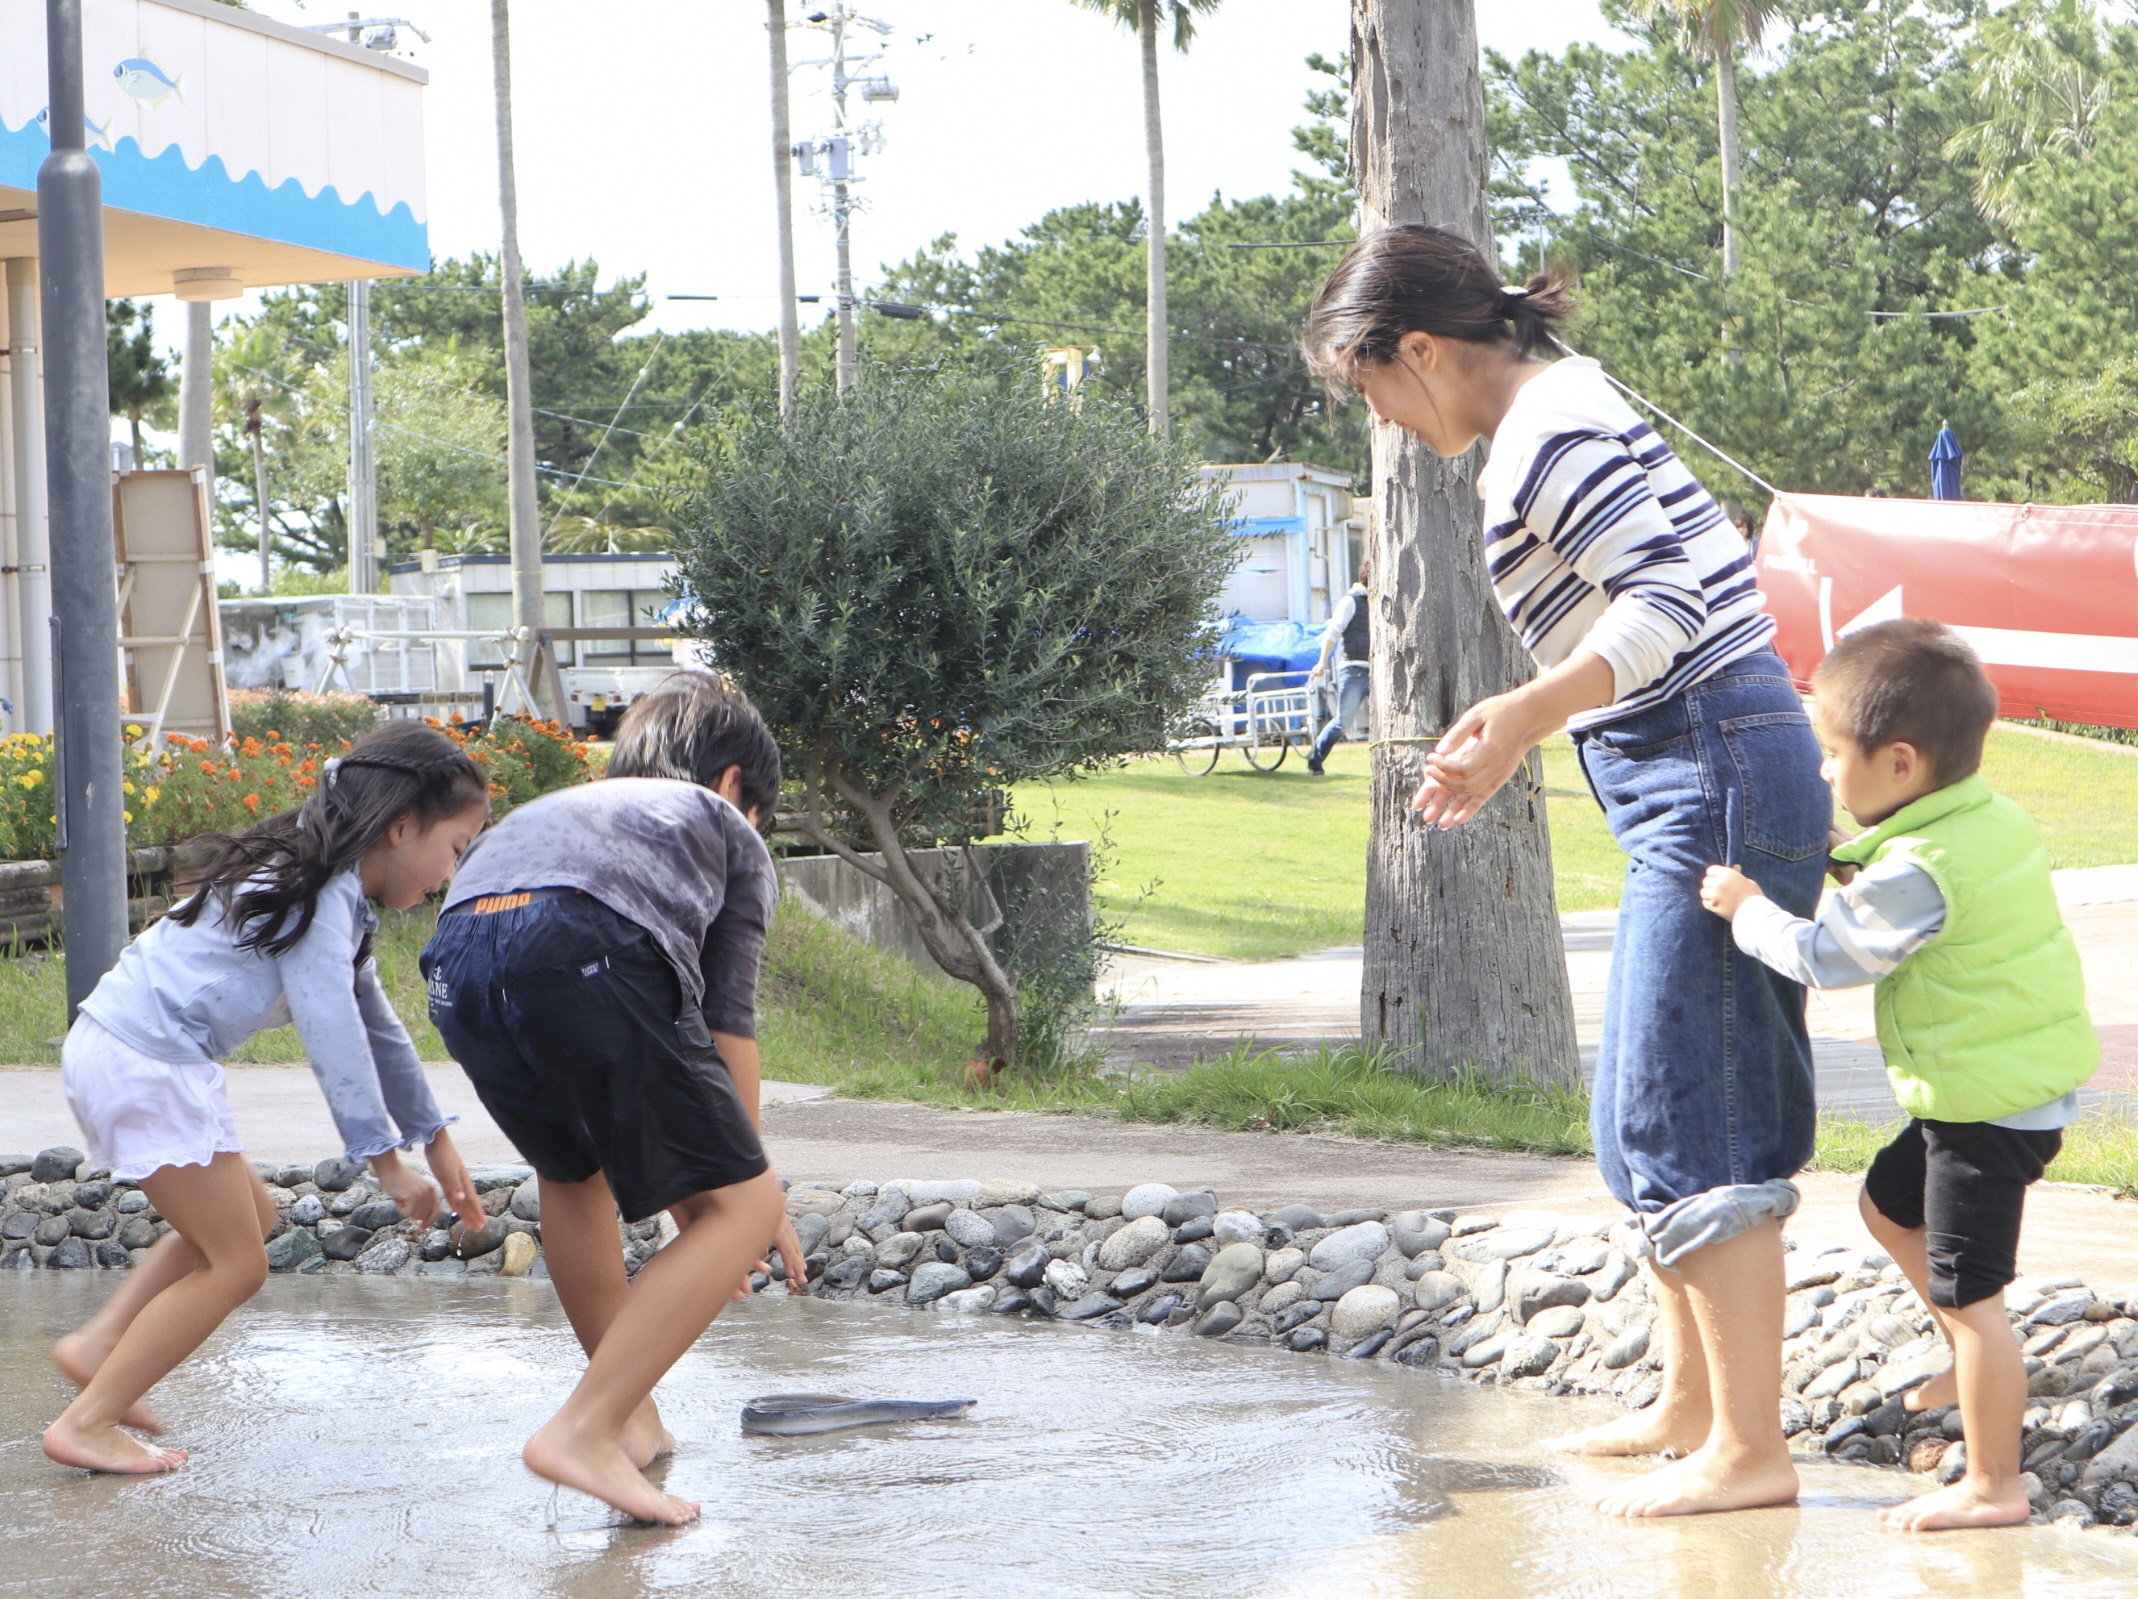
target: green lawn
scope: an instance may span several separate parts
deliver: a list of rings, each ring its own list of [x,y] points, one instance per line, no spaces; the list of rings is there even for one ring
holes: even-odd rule
[[[1208,777],[1188,777],[1171,759],[1144,759],[1096,777],[1023,788],[1014,797],[1033,837],[1110,838],[1112,849],[1098,892],[1103,913],[1121,919],[1123,940],[1152,947],[1248,959],[1268,959],[1361,940],[1368,822],[1367,750],[1349,743],[1333,751],[1325,777],[1314,778],[1295,754],[1277,773],[1258,773],[1229,752]],[[2138,862],[2138,756],[2111,745],[2095,749],[2000,726],[1992,733],[1983,769],[1993,785],[2026,807],[2043,829],[2057,868]],[[1545,746],[1547,803],[1560,911],[1593,910],[1616,904],[1624,862],[1578,769],[1569,740],[1558,737]]]

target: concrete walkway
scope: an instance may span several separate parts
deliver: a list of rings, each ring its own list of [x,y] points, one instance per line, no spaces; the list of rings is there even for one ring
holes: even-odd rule
[[[1363,952],[1354,945],[1271,962],[1217,962],[1116,955],[1108,973],[1108,993],[1118,1007],[1109,1054],[1120,1064],[1182,1066],[1248,1037],[1266,1046],[1357,1041]],[[2115,866],[2055,872],[2058,897],[2086,967],[2090,1003],[2103,1044],[2104,1066],[2087,1092],[2092,1097],[2138,1095],[2138,866]],[[1808,1009],[1821,1106],[1880,1119],[1896,1115],[1875,1036],[1871,987],[1811,993]],[[1567,963],[1585,1075],[1593,1069],[1617,913],[1607,910],[1562,917]]]

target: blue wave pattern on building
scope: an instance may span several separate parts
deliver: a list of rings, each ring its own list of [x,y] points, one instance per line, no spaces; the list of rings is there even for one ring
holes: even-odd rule
[[[137,141],[127,134],[110,150],[90,150],[102,172],[105,204],[115,208],[421,272],[431,267],[427,229],[404,200],[383,214],[370,191],[346,201],[331,184],[308,196],[299,180],[290,177],[271,189],[256,171],[234,180],[220,157],[211,154],[198,168],[190,167],[175,142],[154,158],[143,154]],[[0,122],[0,185],[35,190],[38,169],[51,148],[45,130],[33,121],[18,130]]]

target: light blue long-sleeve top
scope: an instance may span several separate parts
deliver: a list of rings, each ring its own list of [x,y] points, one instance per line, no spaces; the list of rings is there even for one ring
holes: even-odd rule
[[[1815,919],[1795,917],[1762,895],[1744,902],[1732,925],[1738,948],[1792,980],[1818,990],[1876,983],[1940,934],[1947,914],[1943,894],[1930,874],[1904,860],[1885,860],[1864,867],[1847,883],[1826,896]],[[2081,1109],[2076,1089],[2058,1099],[1993,1121],[1994,1125],[2029,1131],[2054,1130],[2077,1119]]]
[[[312,923],[297,943],[279,957],[240,948],[220,901],[212,899],[192,926],[161,919],[130,944],[82,1006],[82,1011],[125,1043],[155,1059],[190,1065],[225,1059],[254,1034],[293,1022],[351,1160],[362,1161],[393,1148],[428,1142],[451,1118],[442,1117],[407,1032],[384,993],[373,960],[356,965],[356,950],[378,925],[353,867],[332,877],[321,891]]]

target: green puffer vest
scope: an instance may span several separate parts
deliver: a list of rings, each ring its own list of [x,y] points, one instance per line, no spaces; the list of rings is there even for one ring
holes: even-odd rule
[[[1920,798],[1834,852],[1835,860],[1862,865],[1899,858],[1924,870],[1936,881],[1946,904],[1941,932],[1875,986],[1876,1027],[1898,1102],[1912,1116],[1952,1122],[1985,1122],[2053,1101],[2090,1079],[2099,1063],[2099,1045],[2085,1003],[2082,966],[2054,896],[2046,852],[2034,824],[2014,802],[1993,793],[1979,773]]]

